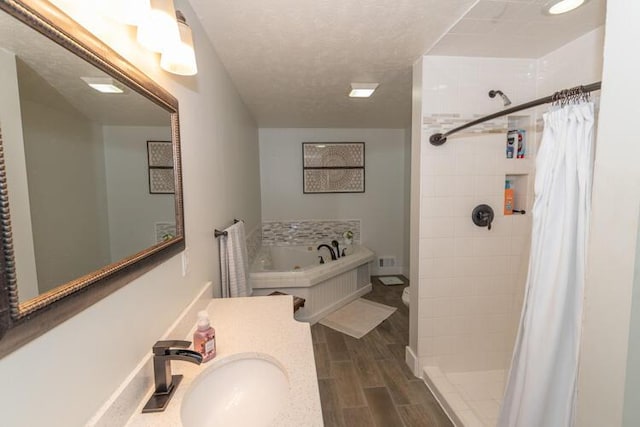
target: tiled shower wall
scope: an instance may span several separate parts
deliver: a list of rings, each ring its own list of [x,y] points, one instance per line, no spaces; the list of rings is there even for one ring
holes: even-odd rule
[[[421,366],[438,366],[443,372],[497,369],[508,367],[519,316],[526,274],[530,233],[530,214],[503,216],[505,174],[528,174],[528,188],[533,182],[531,151],[529,159],[505,159],[507,118],[502,118],[450,139],[444,146],[434,147],[427,141],[431,133],[449,129],[478,115],[484,115],[502,108],[501,100],[487,97],[489,89],[500,89],[509,96],[515,105],[535,98],[535,60],[440,57],[423,57],[423,123],[420,172],[421,180],[420,201],[420,206],[418,329],[417,354]],[[496,215],[491,231],[475,226],[471,220],[471,212],[475,206],[483,203],[491,205]],[[535,120],[525,120],[529,141],[535,141],[533,125]],[[532,190],[528,189],[525,210],[531,210]]]

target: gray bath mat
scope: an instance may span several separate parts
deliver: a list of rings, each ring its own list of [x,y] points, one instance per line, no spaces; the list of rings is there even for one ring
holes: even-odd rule
[[[361,298],[360,298],[333,312],[318,322],[328,327],[356,338],[360,338],[369,332],[395,312],[396,308]]]
[[[405,284],[403,280],[396,276],[381,276],[377,278],[385,285],[388,286],[396,285],[400,285]]]

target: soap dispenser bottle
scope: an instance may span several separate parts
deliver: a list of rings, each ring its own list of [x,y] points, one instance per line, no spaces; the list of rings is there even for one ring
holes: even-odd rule
[[[197,328],[193,336],[194,349],[203,355],[202,363],[208,361],[214,358],[216,354],[215,331],[213,327],[211,327],[207,311],[202,311],[198,312],[198,317]]]

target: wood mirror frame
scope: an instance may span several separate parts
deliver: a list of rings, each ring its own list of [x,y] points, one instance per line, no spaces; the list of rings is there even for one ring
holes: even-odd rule
[[[27,301],[19,302],[13,247],[10,207],[10,192],[7,187],[6,171],[0,133],[0,226],[2,237],[0,248],[0,357],[10,353],[110,294],[174,255],[184,250],[185,246],[179,128],[178,102],[175,98],[105,44],[49,2],[36,0],[0,0],[0,9],[118,80],[170,113],[175,177],[176,236],[69,282]]]

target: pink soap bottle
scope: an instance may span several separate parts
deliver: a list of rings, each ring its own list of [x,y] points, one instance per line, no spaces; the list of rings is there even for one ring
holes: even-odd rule
[[[204,363],[214,358],[216,354],[215,331],[213,327],[211,327],[207,311],[202,311],[198,312],[198,317],[197,328],[193,336],[194,349],[202,354]]]

